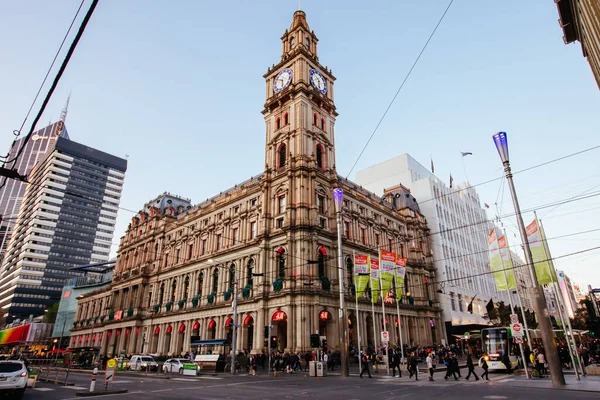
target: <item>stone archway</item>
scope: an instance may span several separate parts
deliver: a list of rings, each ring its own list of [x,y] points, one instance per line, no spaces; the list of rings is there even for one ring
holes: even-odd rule
[[[175,356],[179,356],[183,354],[185,333],[186,327],[184,323],[181,323],[178,328],[177,330],[177,334],[175,352]]]
[[[251,352],[253,346],[254,338],[254,320],[251,315],[247,315],[244,319],[243,324],[243,328],[245,331],[244,338],[242,342],[242,347]]]
[[[272,335],[277,337],[277,344],[276,349],[283,352],[287,346],[287,315],[283,310],[278,310],[273,313],[271,319],[272,323],[275,327],[275,332],[272,332]],[[268,339],[271,340],[271,338]]]

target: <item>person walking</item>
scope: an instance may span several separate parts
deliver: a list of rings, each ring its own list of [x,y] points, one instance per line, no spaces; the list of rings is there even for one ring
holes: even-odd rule
[[[414,352],[411,355],[409,362],[409,368],[410,366],[409,374],[409,378],[412,378],[413,374],[415,375],[415,380],[418,381],[418,362]]]
[[[400,379],[402,377],[401,368],[400,370],[401,358],[401,354],[399,350],[396,350],[392,355],[392,367],[393,377],[395,377],[395,373],[396,367],[398,370],[398,375]]]
[[[484,380],[484,376],[485,376],[485,380],[488,380],[489,382],[488,371],[488,365],[486,359],[487,355],[485,352],[481,360],[481,365],[484,370],[484,372],[481,376],[481,379]]]
[[[453,353],[449,352],[445,361],[446,367],[447,367],[446,374],[444,378],[446,381],[452,375],[457,382],[458,378],[456,374],[458,365],[458,362],[454,356],[453,358]]]
[[[366,373],[369,375],[369,378],[372,378],[369,368],[369,360],[365,352],[361,350],[360,355],[361,359],[362,367],[360,374],[360,378],[362,378],[363,373],[367,372]]]
[[[480,380],[479,379],[479,378],[476,373],[475,373],[473,360],[471,355],[470,352],[467,356],[467,360],[466,361],[468,369],[468,375],[466,376],[466,380],[470,380],[469,379],[472,373],[476,381]]]
[[[433,377],[434,371],[434,361],[433,354],[431,351],[428,356],[426,360],[427,367],[429,372],[429,381],[434,381]]]

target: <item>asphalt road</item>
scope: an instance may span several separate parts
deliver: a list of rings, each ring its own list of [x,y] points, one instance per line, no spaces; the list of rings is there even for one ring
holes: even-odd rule
[[[111,384],[111,389],[128,389],[128,394],[106,395],[94,398],[123,400],[136,399],[237,399],[342,399],[347,400],[371,398],[381,400],[408,398],[426,399],[439,397],[445,400],[496,399],[514,399],[533,398],[543,396],[545,400],[562,399],[566,397],[573,400],[584,399],[599,399],[599,393],[578,391],[563,391],[548,389],[519,387],[513,386],[506,375],[491,375],[491,381],[467,381],[463,379],[456,381],[444,381],[443,373],[439,373],[435,382],[431,382],[423,375],[419,381],[411,380],[406,376],[399,379],[373,374],[373,380],[365,376],[362,380],[356,374],[346,379],[333,375],[322,378],[310,378],[303,373],[274,377],[259,375],[252,377],[245,375],[233,377],[225,375],[212,376],[208,375],[196,378],[175,376],[171,379],[138,373],[118,373],[115,383]],[[62,386],[37,382],[36,389],[28,389],[25,396],[27,400],[80,399],[84,397],[76,397],[76,391],[89,390],[90,374],[71,374],[69,379],[75,386]],[[101,391],[104,387],[100,378],[96,388]]]

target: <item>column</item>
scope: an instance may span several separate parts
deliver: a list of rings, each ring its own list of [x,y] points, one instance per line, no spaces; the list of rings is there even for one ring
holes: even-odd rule
[[[289,310],[289,314],[287,320],[287,335],[286,342],[287,348],[291,351],[295,350],[295,339],[294,335],[295,331],[295,307],[292,305],[290,305]]]
[[[255,322],[254,342],[252,346],[252,350],[257,352],[261,349],[263,349],[264,331],[264,327],[268,324],[265,321],[264,309],[260,306],[257,310]]]

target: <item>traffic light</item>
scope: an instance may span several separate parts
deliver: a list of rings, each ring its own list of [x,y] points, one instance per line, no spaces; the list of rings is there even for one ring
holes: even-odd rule
[[[318,334],[311,334],[310,337],[310,344],[311,348],[316,348],[320,347],[320,338]]]
[[[270,341],[270,348],[277,348],[277,336],[271,336]]]
[[[323,349],[325,349],[327,345],[327,341],[325,337],[324,339],[323,337],[322,342],[321,344]]]
[[[270,327],[266,326],[264,328],[264,338],[268,338],[269,336],[269,328]]]

